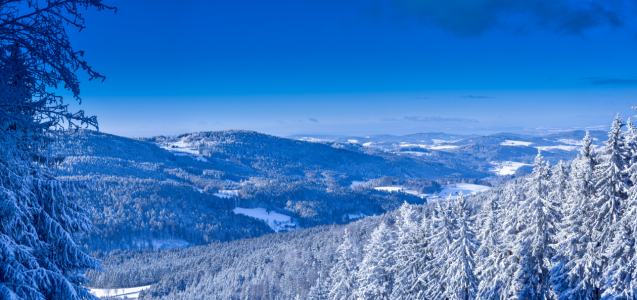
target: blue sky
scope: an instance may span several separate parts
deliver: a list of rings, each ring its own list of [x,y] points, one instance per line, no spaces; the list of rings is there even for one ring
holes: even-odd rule
[[[526,0],[339,0],[252,0],[134,1],[112,0],[107,2],[118,7],[118,12],[86,12],[88,29],[70,33],[74,47],[87,51],[85,56],[94,68],[108,77],[104,82],[83,81],[81,109],[98,116],[101,131],[127,136],[143,136],[207,130],[246,129],[281,135],[300,133],[365,134],[383,133],[400,134],[429,131],[490,133],[504,131],[533,132],[609,125],[616,112],[628,117],[636,114],[629,108],[637,104],[637,2],[633,0],[548,1]]]

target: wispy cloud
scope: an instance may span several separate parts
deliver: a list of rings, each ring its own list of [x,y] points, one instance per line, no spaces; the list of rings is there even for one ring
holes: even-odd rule
[[[308,118],[309,121],[317,123],[320,122],[315,118]]]
[[[463,98],[478,99],[482,99],[495,98],[495,97],[480,95],[464,95],[460,97]]]
[[[204,121],[201,121],[197,123],[200,125],[207,125],[208,123]]]
[[[583,78],[589,83],[593,85],[637,85],[637,79],[629,78],[605,78],[593,77],[589,77],[587,78]]]
[[[380,121],[387,122],[394,122],[399,120],[399,119],[392,117],[386,117],[384,118]]]
[[[416,122],[463,122],[478,123],[478,121],[474,119],[460,118],[456,118],[434,117],[423,117],[411,116],[407,116],[403,119]]]

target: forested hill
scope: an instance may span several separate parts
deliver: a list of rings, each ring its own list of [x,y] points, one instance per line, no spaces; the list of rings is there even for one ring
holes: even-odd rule
[[[231,130],[229,131],[203,132],[185,134],[167,137],[161,136],[149,138],[143,140],[170,147],[177,145],[191,149],[195,149],[201,154],[214,160],[229,161],[266,173],[269,177],[288,176],[305,176],[309,174],[330,172],[336,174],[368,179],[386,176],[393,176],[403,178],[425,178],[430,179],[452,177],[479,177],[488,175],[461,165],[454,165],[450,166],[435,162],[427,162],[409,157],[393,155],[378,151],[372,151],[365,153],[358,148],[349,147],[345,144],[329,142],[308,142],[273,136],[250,131]]]
[[[584,138],[577,159],[551,166],[540,154],[536,155],[532,173],[480,194],[418,205],[404,204],[396,211],[341,226],[324,227],[184,250],[119,252],[99,256],[105,261],[105,273],[90,272],[89,277],[100,287],[154,284],[140,295],[141,299],[463,299],[593,299],[637,299],[637,129],[630,122],[626,128],[619,115],[613,123],[604,147],[597,152],[589,135]]]
[[[168,248],[206,244],[213,241],[226,241],[259,236],[281,230],[304,228],[326,224],[345,223],[362,216],[377,215],[396,208],[404,202],[423,203],[426,199],[405,193],[390,193],[373,189],[374,182],[385,183],[409,184],[420,193],[433,193],[440,190],[440,185],[426,178],[471,177],[484,178],[487,174],[464,167],[459,170],[409,157],[401,157],[388,153],[364,153],[355,149],[344,149],[344,145],[305,142],[242,131],[211,132],[147,139],[131,139],[93,131],[80,131],[53,147],[54,155],[61,158],[56,170],[62,178],[91,180],[93,189],[80,197],[81,204],[90,208],[92,220],[98,230],[82,238],[82,243],[91,249]],[[358,188],[349,187],[353,181],[369,183]]]

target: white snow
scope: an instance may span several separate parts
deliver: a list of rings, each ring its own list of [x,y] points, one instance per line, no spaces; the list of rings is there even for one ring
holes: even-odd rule
[[[429,149],[436,150],[445,150],[458,148],[460,146],[446,145],[441,145],[439,146],[435,146],[429,147]]]
[[[390,187],[376,187],[374,188],[375,190],[391,192],[397,192],[402,191],[405,189],[401,186],[392,186]]]
[[[542,151],[546,150],[557,149],[561,150],[570,151],[578,150],[582,146],[564,145],[559,145],[555,146],[546,146],[534,147]]]
[[[501,163],[492,162],[493,166],[495,167],[491,169],[488,171],[494,172],[498,175],[502,176],[505,175],[513,175],[517,169],[523,166],[530,166],[530,164],[528,164],[517,162],[506,161]]]
[[[423,144],[410,144],[403,142],[401,142],[399,146],[402,147],[414,147],[427,148],[428,146],[429,145]]]
[[[352,139],[348,139],[348,142],[353,143],[358,143],[358,140]]]
[[[501,145],[506,146],[528,146],[534,143],[530,142],[521,141],[511,140],[505,140],[505,142],[502,142]]]
[[[123,288],[103,289],[99,289],[89,288],[90,293],[98,297],[113,296],[119,297],[123,298],[125,296],[129,298],[138,298],[140,291],[147,289],[151,287],[151,285],[146,285],[148,286],[144,286],[129,288]]]
[[[374,143],[372,142],[368,142],[363,144],[364,147],[368,147],[372,145]]]
[[[351,185],[350,183],[350,188],[353,188],[360,185],[365,183],[365,181],[352,181]]]
[[[286,215],[280,214],[272,211],[268,213],[265,208],[245,208],[237,207],[232,211],[236,214],[241,214],[258,219],[263,221],[276,232],[282,231],[286,231],[295,229],[296,224],[291,221],[291,217]]]
[[[421,194],[416,191],[408,189],[403,188],[405,187],[399,186],[391,186],[389,187],[375,187],[374,189],[376,190],[390,192],[401,192],[423,198],[427,195]]]
[[[431,140],[435,143],[433,144],[451,143],[455,143],[461,140],[443,140],[437,139],[433,139]]]
[[[486,191],[490,189],[490,187],[482,185],[471,184],[465,183],[460,183],[454,184],[444,186],[443,190],[439,193],[438,192],[438,197],[445,199],[451,196],[452,200],[458,197],[460,192],[464,195],[476,194],[482,192]]]
[[[426,155],[424,156],[432,155],[429,153],[414,151],[402,151],[397,153],[405,154],[409,154],[417,156],[421,156]]]
[[[215,196],[222,198],[229,198],[238,197],[238,190],[221,190],[217,193],[214,193]]]
[[[208,161],[204,156],[199,153],[199,150],[190,148],[190,145],[183,140],[180,140],[175,142],[162,145],[159,145],[160,147],[169,151],[174,152],[174,155],[181,156],[191,155],[194,159],[199,161],[208,162]]]
[[[357,219],[359,219],[367,217],[368,216],[362,213],[357,213],[355,214],[346,214],[346,216],[348,216],[350,220]]]

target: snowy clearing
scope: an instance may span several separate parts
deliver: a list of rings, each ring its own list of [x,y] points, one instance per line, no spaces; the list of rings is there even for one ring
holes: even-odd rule
[[[582,146],[564,145],[560,145],[556,146],[546,146],[534,147],[542,151],[554,149],[557,149],[567,151],[572,151],[577,150]]]
[[[209,162],[204,156],[199,153],[199,150],[195,149],[191,149],[189,144],[186,143],[182,140],[179,141],[162,145],[159,145],[159,147],[172,152],[176,155],[179,156],[191,155],[196,160],[204,162]]]
[[[365,181],[352,181],[351,185],[350,183],[350,188],[353,188],[360,185],[365,183]]]
[[[401,192],[423,198],[427,195],[426,194],[422,194],[418,192],[413,190],[407,189],[401,186],[393,186],[389,187],[375,187],[374,189],[376,190],[390,192]]]
[[[372,142],[368,142],[363,144],[364,147],[368,147],[372,145],[374,143]]]
[[[439,197],[444,198],[451,196],[452,199],[457,198],[460,192],[465,195],[475,194],[489,190],[492,187],[481,185],[462,183],[454,184],[445,186],[442,191],[438,195]]]
[[[429,147],[429,149],[436,150],[445,150],[458,148],[460,146],[446,145],[441,145],[439,146],[435,146]]]
[[[401,142],[399,146],[400,147],[414,147],[427,148],[428,146],[429,145],[421,144],[410,144],[402,142]]]
[[[376,187],[374,188],[375,190],[391,192],[397,192],[402,191],[405,189],[401,186],[392,186],[390,187]]]
[[[238,190],[221,190],[217,193],[214,193],[215,196],[222,198],[229,198],[238,197]]]
[[[427,155],[425,156],[431,155],[430,153],[414,151],[402,151],[397,153],[403,154],[407,154],[419,156]]]
[[[511,140],[505,140],[505,142],[502,142],[501,145],[506,146],[528,146],[534,143],[530,142],[521,141]]]
[[[232,210],[236,214],[241,214],[258,219],[263,221],[271,228],[276,232],[294,230],[296,226],[296,224],[292,222],[290,216],[280,214],[272,211],[268,213],[265,208],[244,208],[238,207]]]
[[[362,213],[357,213],[355,214],[345,214],[344,217],[346,216],[351,220],[355,219],[359,219],[367,217],[368,216]]]
[[[353,143],[358,143],[358,140],[352,139],[348,139],[348,142]]]
[[[147,289],[151,287],[151,284],[146,286],[137,287],[131,288],[124,288],[102,289],[97,289],[89,288],[90,293],[98,297],[112,296],[119,297],[123,297],[125,296],[129,298],[138,298],[140,291]]]
[[[498,175],[500,176],[509,175],[513,175],[517,169],[523,166],[530,166],[532,165],[518,162],[505,161],[507,162],[497,163],[493,162],[492,164],[494,164],[494,168],[493,168],[488,171],[494,172]]]

